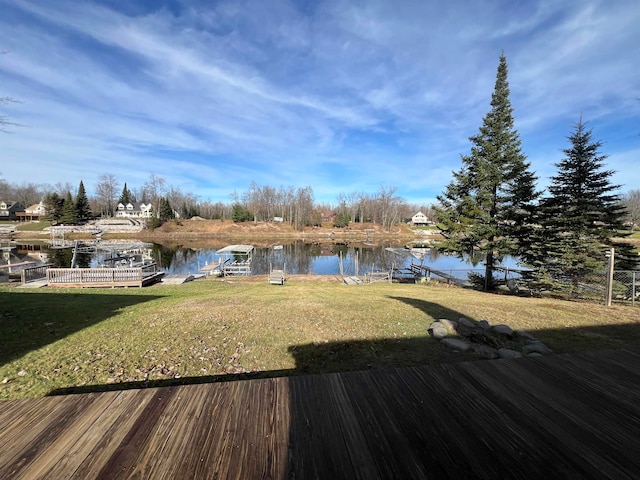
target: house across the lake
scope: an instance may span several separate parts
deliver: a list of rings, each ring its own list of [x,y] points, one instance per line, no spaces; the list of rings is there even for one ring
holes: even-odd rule
[[[411,222],[412,220],[413,225],[418,226],[423,226],[430,225],[432,222],[428,219],[426,215],[420,211],[413,216]]]
[[[6,201],[0,200],[0,220],[16,220],[18,212],[24,212],[25,210],[23,205],[18,202],[10,201]]]
[[[46,213],[46,209],[43,203],[43,201],[25,208],[23,212],[17,212],[16,216],[19,220],[24,221],[37,221],[41,219]]]
[[[153,209],[151,203],[146,204],[142,202],[133,204],[129,203],[126,204],[120,203],[117,206],[115,216],[123,218],[151,218]]]

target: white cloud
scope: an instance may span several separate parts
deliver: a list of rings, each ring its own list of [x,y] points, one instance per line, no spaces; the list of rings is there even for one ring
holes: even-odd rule
[[[172,184],[193,190],[203,196],[218,195],[224,187],[243,189],[254,179],[261,184],[309,186],[325,195],[392,184],[412,198],[432,198],[450,181],[450,172],[459,168],[459,154],[469,151],[468,136],[475,134],[489,105],[499,53],[504,48],[509,63],[512,100],[525,151],[542,177],[549,170],[580,111],[598,127],[598,138],[615,137],[611,148],[620,156],[634,149],[633,139],[624,140],[614,135],[622,122],[637,122],[640,115],[640,84],[636,72],[640,12],[633,1],[608,2],[590,1],[478,2],[407,2],[339,0],[320,2],[188,2],[173,9],[135,2],[110,7],[92,2],[0,2],[5,13],[0,21],[9,54],[0,57],[0,93],[25,101],[5,113],[30,127],[0,138],[3,177],[18,181],[51,178],[62,169],[75,183],[108,170],[143,183],[151,170],[163,174]],[[36,173],[28,178],[18,164],[37,163]]]

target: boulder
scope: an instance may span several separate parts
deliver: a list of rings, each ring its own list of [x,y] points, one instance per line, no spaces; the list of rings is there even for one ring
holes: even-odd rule
[[[512,337],[514,332],[513,331],[508,325],[500,324],[501,325],[496,325],[492,328],[495,333],[506,336],[510,338]]]
[[[532,334],[525,330],[515,330],[514,332],[517,336],[530,340],[536,340],[536,339]]]
[[[533,353],[538,353],[542,355],[548,355],[554,352],[549,348],[542,342],[536,341],[537,342],[532,342],[526,345],[522,349],[522,353],[526,355]]]
[[[522,358],[523,355],[519,352],[514,350],[503,348],[502,348],[498,350],[499,357],[505,359]]]
[[[458,324],[464,327],[469,328],[475,328],[476,326],[476,324],[472,321],[466,318],[463,317],[458,320]]]
[[[448,336],[449,334],[448,330],[443,326],[439,325],[432,328],[429,331],[430,335],[437,339],[442,339]]]
[[[484,320],[481,320],[478,322],[478,326],[483,329],[487,330],[491,328],[491,327],[488,321]]]
[[[440,342],[450,348],[461,351],[465,351],[469,350],[470,346],[468,342],[461,340],[453,338],[444,338]]]
[[[439,323],[445,327],[451,334],[457,334],[457,322],[446,319],[438,319]]]

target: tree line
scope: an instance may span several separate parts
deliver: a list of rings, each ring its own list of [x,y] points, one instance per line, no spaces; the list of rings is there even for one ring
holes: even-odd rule
[[[478,133],[470,138],[472,145],[470,153],[461,157],[462,165],[440,196],[436,212],[439,227],[445,238],[443,248],[457,255],[484,256],[485,274],[473,279],[487,290],[495,287],[494,272],[500,260],[506,255],[518,256],[523,264],[533,269],[531,275],[538,284],[548,286],[561,279],[569,279],[575,283],[588,272],[605,268],[605,247],[615,245],[623,252],[618,258],[618,268],[631,267],[635,262],[626,245],[614,240],[628,233],[638,221],[639,191],[631,191],[625,199],[615,193],[621,186],[610,183],[613,171],[605,169],[606,156],[601,153],[602,142],[596,140],[580,117],[568,138],[569,146],[563,150],[564,158],[555,164],[557,171],[545,193],[537,188],[537,178],[522,150],[518,132],[514,127],[513,111],[509,97],[508,71],[505,55],[501,54],[490,110],[486,115]]]
[[[275,187],[252,182],[245,193],[231,192],[229,202],[214,202],[201,200],[195,195],[170,184],[164,178],[152,172],[144,184],[136,188],[129,188],[127,182],[121,182],[114,174],[104,173],[98,176],[94,196],[88,197],[82,180],[77,189],[67,182],[53,185],[28,183],[11,184],[0,177],[0,198],[18,202],[27,206],[43,201],[47,211],[48,220],[61,223],[78,223],[92,218],[114,216],[118,204],[139,203],[152,204],[155,218],[165,220],[177,217],[181,218],[230,219],[236,222],[253,221],[272,221],[276,217],[298,229],[322,224],[330,220],[335,227],[345,227],[351,222],[370,222],[389,228],[398,223],[409,221],[414,214],[421,211],[430,218],[434,218],[432,206],[411,204],[397,195],[394,187],[381,186],[376,193],[355,192],[339,194],[335,204],[315,201],[312,187]]]

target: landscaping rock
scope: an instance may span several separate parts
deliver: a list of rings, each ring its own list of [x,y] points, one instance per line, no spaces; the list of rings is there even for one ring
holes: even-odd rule
[[[529,340],[536,340],[535,336],[532,335],[532,334],[525,330],[515,330],[514,332],[517,336],[528,339]]]
[[[454,335],[457,334],[457,322],[446,319],[438,319],[439,323],[445,327],[450,333]]]
[[[520,352],[513,350],[505,348],[502,348],[498,350],[499,357],[505,359],[512,358],[510,359],[517,358],[522,358],[523,355]]]
[[[542,355],[548,355],[553,353],[553,351],[547,347],[544,343],[537,341],[538,342],[533,342],[526,345],[522,348],[522,353],[526,355],[533,353],[538,353]]]
[[[491,328],[491,327],[488,321],[484,320],[481,320],[478,322],[478,326],[483,329],[487,330]]]
[[[441,343],[453,349],[461,351],[467,351],[470,347],[469,343],[462,340],[451,338],[445,338],[441,340]]]
[[[443,326],[439,325],[429,330],[429,332],[434,338],[438,339],[442,339],[448,336],[449,334],[448,330]]]
[[[510,338],[512,337],[514,332],[513,331],[509,326],[502,324],[498,325],[493,326],[493,331],[498,334],[506,336]]]
[[[469,328],[475,328],[476,326],[476,324],[470,320],[466,318],[463,317],[458,320],[458,324],[464,327]]]
[[[434,321],[429,325],[428,330],[429,331],[436,327],[440,327],[443,325],[438,321]]]
[[[491,325],[487,320],[476,321],[461,317],[456,321],[442,319],[432,322],[428,329],[428,334],[437,339],[450,348],[461,351],[472,350],[478,358],[485,359],[508,358],[521,358],[525,356],[541,356],[550,354],[554,352],[530,333],[525,330],[514,330],[506,324]],[[522,343],[526,343],[523,348]]]

